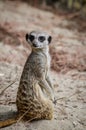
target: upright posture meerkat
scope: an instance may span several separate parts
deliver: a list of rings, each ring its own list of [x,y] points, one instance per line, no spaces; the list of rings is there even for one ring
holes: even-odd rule
[[[17,94],[16,102],[18,113],[17,117],[12,119],[9,119],[5,121],[1,121],[0,123],[0,127],[4,127],[8,125],[10,125],[16,122],[21,117],[28,120],[39,119],[52,119],[53,115],[53,108],[54,94],[54,90],[51,81],[49,77],[50,61],[49,49],[49,45],[51,41],[51,36],[45,33],[36,31],[34,31],[29,34],[26,34],[26,40],[30,45],[32,49],[32,51],[25,64],[20,81],[20,82]]]

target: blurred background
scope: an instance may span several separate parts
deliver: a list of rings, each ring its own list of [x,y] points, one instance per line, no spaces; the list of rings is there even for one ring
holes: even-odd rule
[[[86,0],[19,0],[20,1],[26,2],[27,3],[31,5],[39,8],[44,7],[46,7],[46,9],[53,9],[51,10],[64,9],[62,10],[66,11],[64,10],[72,12],[76,11],[80,11],[83,13],[81,14],[86,13]],[[17,1],[19,1],[17,0],[15,0]]]
[[[50,46],[50,54],[52,59],[51,62],[51,77],[53,81],[56,93],[57,103],[55,107],[55,119],[49,123],[48,121],[44,122],[44,120],[39,126],[39,122],[29,126],[28,130],[38,129],[44,130],[44,128],[51,130],[86,130],[86,105],[85,107],[86,101],[86,0],[0,0],[0,92],[12,83],[14,83],[9,87],[8,87],[0,98],[0,113],[8,111],[13,110],[15,105],[16,95],[19,82],[23,67],[28,56],[31,52],[31,49],[25,39],[25,34],[30,32],[34,30],[38,30],[45,31],[52,36],[52,42]],[[24,129],[28,127],[21,124],[15,127],[20,128]],[[9,127],[9,129],[13,129],[13,127]]]
[[[64,13],[64,11],[73,12],[80,11],[81,13],[81,15],[86,15],[86,0],[20,0],[18,1],[22,1],[27,3],[31,5],[39,8],[43,8],[47,10],[52,10],[53,11],[58,10],[62,10],[62,8]],[[16,1],[14,0],[12,0],[14,1]],[[17,2],[18,0],[16,0]]]
[[[28,48],[30,49],[28,44],[26,43],[25,38],[25,34],[33,30],[41,30],[46,31],[52,35],[53,39],[50,49],[51,55],[53,58],[52,64],[52,68],[58,71],[62,71],[64,68],[69,69],[73,68],[77,68],[81,70],[85,68],[84,60],[83,62],[81,61],[86,59],[84,59],[85,55],[84,52],[85,46],[84,48],[86,41],[86,0],[0,0],[0,39],[1,43],[4,43],[1,45],[8,45],[15,47],[16,51],[19,49],[18,53],[20,53],[21,54],[21,58],[17,56],[20,54],[14,53],[11,49],[11,56],[9,51],[8,52],[2,52],[5,50],[2,50],[0,57],[0,62],[1,60],[5,60],[8,62],[12,62],[14,63],[19,62],[20,65],[24,65],[25,59],[24,54],[27,58],[29,52]],[[71,55],[71,60],[68,61],[68,57],[66,53],[70,55],[71,51],[73,51]],[[65,46],[64,48],[58,50],[58,46]],[[7,53],[6,55],[8,55],[6,58],[3,53]],[[63,54],[59,54],[59,51],[62,51]],[[74,45],[74,50],[69,50],[73,47]],[[62,62],[60,56],[63,55],[62,58]],[[54,47],[56,50],[52,51]],[[79,51],[78,55],[77,56],[77,51]],[[68,50],[65,50],[65,47],[68,49]],[[73,63],[72,60],[76,60]],[[18,47],[22,46],[21,49]],[[15,54],[15,59],[13,58],[14,56]],[[72,47],[70,49],[69,45],[70,46]],[[22,48],[25,47],[26,45],[26,48]],[[54,58],[57,57],[56,59]]]

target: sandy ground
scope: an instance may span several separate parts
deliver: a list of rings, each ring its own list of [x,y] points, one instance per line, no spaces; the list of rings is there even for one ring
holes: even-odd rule
[[[50,47],[50,51],[52,59],[51,70],[51,78],[52,78],[56,94],[57,104],[56,102],[54,113],[54,119],[50,120],[43,120],[31,122],[20,122],[11,126],[1,129],[4,130],[59,130],[86,130],[86,34],[85,25],[83,21],[84,28],[79,26],[81,24],[74,20],[69,20],[63,16],[55,15],[47,11],[43,11],[32,7],[24,3],[17,2],[7,2],[9,1],[4,2],[0,1],[0,92],[10,84],[14,81],[17,81],[6,90],[0,98],[0,120],[7,118],[14,115],[16,111],[16,104],[15,106],[16,95],[20,78],[22,72],[23,66],[31,50],[25,41],[24,37],[26,32],[30,32],[30,31],[39,29],[44,30],[51,34],[53,37],[52,45]]]

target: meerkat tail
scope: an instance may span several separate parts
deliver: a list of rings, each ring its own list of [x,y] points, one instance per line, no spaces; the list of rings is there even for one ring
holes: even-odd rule
[[[0,128],[1,128],[12,125],[12,124],[17,123],[17,121],[18,117],[14,118],[13,118],[2,121],[0,121]]]

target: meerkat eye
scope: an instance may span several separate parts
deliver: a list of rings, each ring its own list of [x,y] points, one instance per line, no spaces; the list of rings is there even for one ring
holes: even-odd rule
[[[43,36],[39,36],[38,40],[41,42],[43,42],[45,39],[45,37]]]
[[[29,38],[31,42],[35,39],[35,36],[31,35],[29,35],[29,37],[27,38]]]

